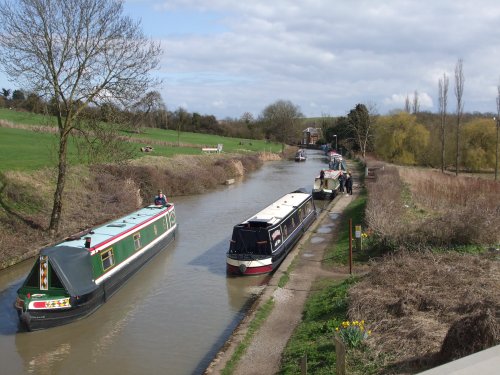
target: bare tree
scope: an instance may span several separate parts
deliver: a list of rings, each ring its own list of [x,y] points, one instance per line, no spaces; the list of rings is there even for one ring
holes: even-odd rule
[[[241,115],[240,120],[241,121],[247,125],[248,125],[254,122],[254,118],[252,113],[248,112],[245,112]]]
[[[499,141],[500,121],[500,85],[498,85],[497,88],[497,96],[496,100],[497,108],[496,129],[496,144],[495,165],[495,181],[499,180],[498,179],[498,168],[499,148]]]
[[[134,115],[133,115],[131,120],[133,124],[132,125],[137,132],[140,132],[143,126],[160,128],[164,129],[168,129],[168,119],[166,106],[161,95],[158,91],[149,91],[138,101],[133,106]]]
[[[282,153],[284,152],[285,144],[290,142],[292,136],[297,129],[295,128],[299,122],[298,120],[303,117],[299,107],[294,105],[291,101],[279,100],[264,109],[261,115],[262,120],[266,122],[271,128],[276,137],[282,144]]]
[[[456,131],[456,174],[458,177],[459,165],[459,146],[460,126],[463,113],[463,106],[464,108],[463,99],[464,82],[463,67],[463,60],[459,59],[455,68],[455,94],[457,99],[456,118],[457,116]]]
[[[148,74],[159,65],[160,46],[146,38],[140,28],[140,24],[123,15],[123,0],[5,0],[0,5],[0,64],[12,81],[24,83],[21,87],[30,88],[34,92],[44,95],[54,102],[58,127],[58,173],[49,228],[50,234],[58,232],[62,209],[67,165],[67,144],[72,131],[77,127],[86,108],[90,105],[96,105],[109,101],[127,106],[132,98],[142,95],[156,82]]]
[[[416,115],[419,112],[420,106],[418,92],[416,89],[414,92],[412,107],[412,113]]]
[[[405,100],[405,104],[404,111],[407,113],[411,113],[410,99],[408,94],[407,93]]]
[[[443,73],[443,79],[440,78],[438,84],[439,107],[440,119],[440,131],[441,153],[441,167],[442,173],[444,173],[445,165],[445,132],[447,116],[447,99],[448,93],[449,79],[445,73]]]

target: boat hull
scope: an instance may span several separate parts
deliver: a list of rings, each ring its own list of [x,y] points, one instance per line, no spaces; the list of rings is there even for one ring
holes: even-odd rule
[[[335,190],[327,190],[324,189],[320,190],[313,190],[312,195],[314,200],[332,200],[336,197],[337,193],[337,191]]]
[[[132,261],[123,267],[117,272],[99,284],[95,290],[82,296],[74,297],[70,298],[71,307],[66,309],[29,309],[23,312],[23,309],[16,306],[21,326],[24,330],[33,331],[45,329],[67,324],[86,317],[90,315],[100,307],[130,279],[140,269],[173,241],[175,240],[177,228],[176,226],[172,231],[168,232],[153,245]]]

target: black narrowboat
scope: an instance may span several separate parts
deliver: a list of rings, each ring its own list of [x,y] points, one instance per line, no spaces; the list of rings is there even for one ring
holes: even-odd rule
[[[226,267],[228,275],[254,275],[268,273],[276,269],[316,218],[316,212],[312,195],[304,190],[297,190],[282,197],[272,204],[246,220],[234,226],[229,248],[226,257]]]

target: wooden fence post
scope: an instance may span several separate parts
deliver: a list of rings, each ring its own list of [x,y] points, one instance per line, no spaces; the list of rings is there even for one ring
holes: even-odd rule
[[[339,375],[346,375],[346,371],[345,356],[346,352],[345,345],[340,337],[338,333],[336,333],[334,337],[335,346],[336,354],[336,374]]]
[[[352,220],[350,217],[349,222],[349,274],[353,275],[352,274],[352,256],[353,258],[352,249]]]
[[[300,365],[301,369],[301,375],[307,375],[307,354],[305,354],[301,359]]]

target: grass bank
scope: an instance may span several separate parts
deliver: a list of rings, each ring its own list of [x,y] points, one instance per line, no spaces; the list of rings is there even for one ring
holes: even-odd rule
[[[170,197],[179,195],[200,194],[215,188],[230,178],[239,178],[259,168],[271,154],[254,154],[245,155],[238,154],[200,155],[195,156],[183,155],[167,158],[149,156],[128,163],[87,166],[82,165],[72,166],[68,171],[59,237],[55,239],[49,238],[45,230],[48,226],[52,205],[53,189],[55,185],[56,173],[53,169],[42,169],[30,172],[10,171],[0,174],[0,269],[35,255],[39,248],[75,233],[133,211],[149,202],[159,187]]]

